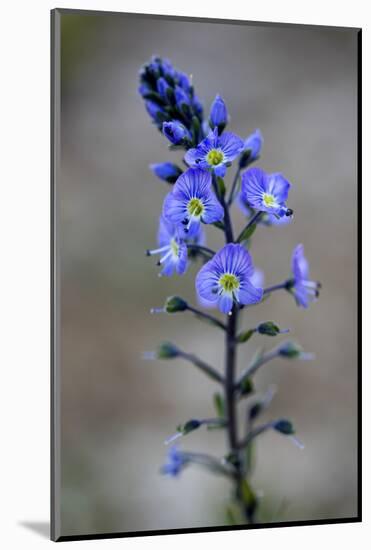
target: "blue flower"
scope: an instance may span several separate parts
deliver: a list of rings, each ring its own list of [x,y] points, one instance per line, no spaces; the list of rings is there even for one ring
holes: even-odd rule
[[[251,168],[242,174],[241,183],[241,199],[245,202],[253,209],[275,215],[277,217],[288,216],[292,216],[292,210],[286,207],[286,202],[291,185],[282,175],[277,173],[273,174],[267,174],[262,170],[258,168]]]
[[[293,293],[298,305],[304,308],[308,307],[310,302],[314,301],[318,297],[319,293],[320,283],[309,280],[309,264],[304,254],[304,248],[302,244],[298,244],[294,249],[292,255],[292,265],[293,281],[291,290]]]
[[[224,101],[219,94],[217,95],[211,107],[210,116],[210,125],[213,130],[216,126],[220,134],[228,123],[228,113],[226,105]]]
[[[240,153],[243,147],[243,140],[231,132],[224,132],[219,138],[217,127],[214,130],[209,132],[208,136],[195,148],[189,149],[185,155],[185,160],[189,166],[198,167],[204,170],[213,170],[217,176],[224,177],[227,165],[233,161]]]
[[[168,451],[167,455],[167,459],[161,470],[163,474],[173,477],[177,477],[183,469],[188,462],[187,458],[184,455],[179,449],[178,446],[174,445]]]
[[[157,125],[161,125],[161,124],[165,115],[163,109],[157,104],[152,101],[148,100],[145,103],[146,109],[148,113],[153,120]]]
[[[150,167],[154,174],[159,178],[169,183],[174,183],[182,173],[182,171],[179,167],[174,164],[169,162],[164,162],[166,163],[151,164]]]
[[[201,300],[218,307],[222,313],[228,314],[232,309],[234,303],[244,305],[254,304],[262,300],[263,293],[263,289],[255,287],[252,283],[251,280],[254,275],[254,268],[252,259],[249,253],[242,245],[230,243],[217,252],[213,258],[202,267],[196,277],[196,290],[198,295]]]
[[[147,255],[150,256],[157,254],[161,254],[162,255],[157,265],[163,265],[163,268],[160,274],[162,276],[172,276],[175,271],[178,275],[182,275],[187,270],[187,247],[182,235],[181,231],[162,215],[160,218],[157,239],[160,248],[152,250],[147,250]]]
[[[162,131],[165,136],[172,144],[178,145],[183,143],[191,138],[190,134],[186,127],[179,121],[174,120],[169,122],[164,122],[162,126]]]
[[[293,219],[293,216],[284,216],[278,219],[275,214],[264,213],[264,216],[257,222],[266,226],[273,226],[271,225],[278,226],[290,224]],[[236,203],[241,211],[245,216],[250,217],[254,214],[254,210],[244,201],[240,192],[236,199]]]
[[[243,168],[247,166],[251,163],[259,158],[262,146],[264,142],[263,137],[259,129],[256,129],[251,135],[247,137],[244,143],[243,152],[240,161],[240,167]]]
[[[171,88],[167,81],[162,77],[160,77],[157,81],[157,90],[161,97],[166,100],[168,97],[168,91]]]
[[[180,86],[188,93],[190,93],[191,89],[191,83],[189,78],[186,74],[179,71],[177,72],[179,86]]]
[[[202,105],[194,92],[190,79],[187,75],[176,70],[168,60],[163,60],[158,57],[153,57],[150,62],[143,66],[140,72],[140,80],[139,93],[146,102],[150,102],[147,106],[147,110],[159,129],[162,130],[162,122],[180,121],[187,131],[187,141],[180,139],[175,143],[187,148],[196,145],[201,137],[197,129],[202,125],[203,110]],[[171,136],[170,141],[174,143]]]
[[[189,106],[191,105],[191,99],[189,94],[187,94],[183,88],[177,85],[175,87],[175,96],[176,104],[179,109],[183,109],[182,108],[184,105]]]
[[[207,224],[213,223],[222,219],[224,215],[224,210],[218,201],[211,188],[212,184],[211,174],[198,169],[189,169],[180,176],[174,186],[173,190],[166,196],[163,207],[163,216],[170,220],[174,225],[181,226],[190,237],[195,235],[199,230],[201,221]]]

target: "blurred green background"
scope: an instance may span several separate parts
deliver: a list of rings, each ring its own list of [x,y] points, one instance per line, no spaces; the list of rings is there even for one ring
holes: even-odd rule
[[[165,479],[158,473],[165,456],[164,439],[188,418],[213,416],[211,397],[217,387],[185,362],[144,362],[142,352],[170,339],[222,369],[223,345],[219,332],[187,315],[153,317],[149,308],[162,305],[167,295],[180,294],[194,303],[194,265],[184,278],[158,279],[154,260],[144,257],[146,248],[154,246],[159,212],[168,187],[149,172],[149,163],[180,159],[179,153],[169,153],[165,140],[151,124],[137,91],[139,67],[154,54],[170,58],[179,69],[193,75],[194,85],[207,110],[217,92],[226,99],[231,117],[230,129],[244,138],[258,126],[266,139],[260,166],[268,171],[282,171],[293,184],[289,206],[295,210],[294,222],[287,227],[261,228],[255,233],[252,252],[256,265],[265,270],[267,286],[279,282],[289,274],[291,250],[303,241],[313,276],[324,284],[320,300],[307,311],[299,310],[287,293],[276,293],[265,303],[244,313],[245,327],[270,319],[292,330],[291,336],[316,355],[314,363],[275,361],[263,368],[256,379],[259,392],[275,384],[279,390],[265,419],[281,416],[292,418],[306,450],[300,451],[286,438],[274,433],[265,434],[258,443],[253,484],[262,496],[262,520],[275,521],[339,518],[356,515],[357,483],[357,443],[356,264],[357,260],[356,169],[356,32],[352,30],[203,23],[107,15],[62,14],[62,89],[60,203],[62,332],[61,339],[62,390],[62,535],[211,526],[225,524],[225,507],[230,496],[228,483],[194,467],[186,470],[179,480]],[[199,431],[183,441],[183,448],[224,455],[225,441],[222,431]],[[240,368],[244,367],[258,345],[276,345],[277,340],[256,336],[251,345],[240,348]],[[222,245],[222,234],[208,228],[208,242],[216,247]],[[242,227],[242,216],[235,210],[236,223]]]

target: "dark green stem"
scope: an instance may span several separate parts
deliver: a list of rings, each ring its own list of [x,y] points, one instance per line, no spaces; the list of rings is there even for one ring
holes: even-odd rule
[[[263,355],[254,362],[244,371],[242,373],[238,380],[235,389],[239,389],[245,380],[252,377],[261,366],[280,355],[279,348],[276,348],[267,353]]]
[[[223,376],[215,369],[193,354],[188,353],[178,349],[178,356],[190,362],[206,374],[215,381],[223,384],[224,380]]]
[[[265,289],[264,290],[264,294],[268,294],[277,290],[284,289],[289,290],[289,289],[292,285],[292,281],[290,280],[288,280],[276,285],[274,285]]]

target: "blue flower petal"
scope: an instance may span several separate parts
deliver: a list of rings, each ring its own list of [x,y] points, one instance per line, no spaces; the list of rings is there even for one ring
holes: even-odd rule
[[[244,143],[242,139],[236,135],[230,132],[225,132],[218,138],[218,146],[220,147],[224,154],[225,161],[231,162],[243,151]]]
[[[256,160],[260,154],[262,146],[264,142],[263,137],[259,129],[256,129],[251,135],[247,137],[244,143],[244,151],[250,151],[250,155],[249,157],[251,161]]]
[[[261,301],[263,296],[263,289],[255,286],[249,281],[244,281],[240,288],[238,292],[238,300],[240,304],[246,305],[253,304],[257,303]]]
[[[210,224],[222,220],[224,216],[224,210],[223,208],[212,191],[211,190],[207,198],[204,202],[205,206],[205,211],[202,216],[202,221],[207,224]]]
[[[227,294],[224,294],[219,297],[218,304],[218,306],[221,312],[225,314],[229,314],[232,309],[233,305],[233,299],[231,295]]]
[[[226,167],[224,164],[217,165],[214,169],[215,174],[219,177],[223,178],[225,176],[227,168]]]
[[[291,185],[279,172],[275,174],[271,174],[268,178],[268,192],[272,194],[276,199],[279,204],[282,204],[286,202]]]
[[[228,120],[228,113],[226,105],[224,101],[219,94],[217,95],[211,107],[210,116],[210,122],[213,127],[216,126],[216,127],[223,126],[223,127],[227,124]]]

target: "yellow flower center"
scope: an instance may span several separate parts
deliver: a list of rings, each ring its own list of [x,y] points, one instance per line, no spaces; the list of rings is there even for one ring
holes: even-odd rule
[[[216,166],[220,164],[223,161],[224,155],[222,151],[216,149],[212,149],[208,154],[207,156],[207,160],[208,164],[212,166]]]
[[[263,196],[263,202],[266,207],[272,207],[276,205],[276,202],[274,196],[270,194],[266,193],[264,193]]]
[[[188,203],[187,209],[190,216],[199,217],[201,216],[204,210],[204,206],[200,199],[196,198],[192,198]]]
[[[238,279],[235,275],[227,273],[226,273],[220,278],[219,283],[223,290],[230,293],[238,289],[240,284]]]

